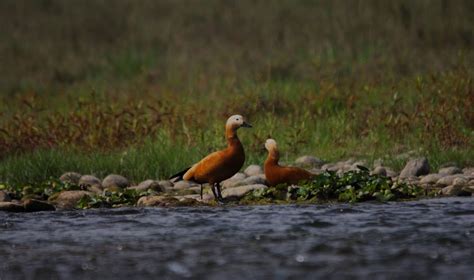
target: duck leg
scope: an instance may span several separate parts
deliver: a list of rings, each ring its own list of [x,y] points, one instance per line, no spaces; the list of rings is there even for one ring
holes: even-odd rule
[[[201,201],[203,198],[203,186],[204,185],[200,184],[200,195]]]
[[[216,187],[219,200],[223,201],[224,200],[222,196],[220,183],[217,183]]]
[[[218,196],[216,192],[216,187],[215,189],[216,184],[214,183],[211,187],[211,189],[213,193],[214,197],[216,201],[219,201]]]

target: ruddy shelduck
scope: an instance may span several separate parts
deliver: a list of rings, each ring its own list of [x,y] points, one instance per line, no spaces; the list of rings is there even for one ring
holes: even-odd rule
[[[201,186],[201,200],[203,191],[202,184],[209,183],[212,191],[216,200],[222,202],[223,198],[222,197],[220,183],[221,182],[231,177],[239,171],[243,165],[245,160],[245,154],[244,149],[237,135],[237,130],[241,127],[253,127],[240,115],[234,115],[227,119],[225,130],[225,134],[227,142],[227,148],[219,151],[213,152],[191,167],[184,170],[170,177],[170,179],[178,178],[174,181],[184,180],[198,182]]]
[[[279,153],[276,141],[273,139],[267,139],[265,143],[265,147],[268,152],[268,156],[264,164],[264,170],[265,176],[267,181],[270,186],[274,186],[285,183],[288,184],[298,184],[299,182],[309,180],[315,176],[315,175],[311,173],[306,170],[296,167],[279,166]]]

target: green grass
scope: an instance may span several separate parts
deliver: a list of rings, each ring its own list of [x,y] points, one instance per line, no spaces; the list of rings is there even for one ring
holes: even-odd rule
[[[370,161],[380,158],[398,170],[407,159],[396,157],[407,152],[428,157],[434,170],[448,161],[462,166],[473,165],[474,146],[474,54],[473,43],[474,7],[471,1],[391,1],[382,5],[377,1],[276,1],[270,6],[264,1],[121,1],[105,4],[100,1],[81,1],[70,3],[55,0],[31,2],[21,0],[0,2],[0,52],[2,59],[0,90],[0,181],[16,185],[33,184],[57,177],[67,170],[94,174],[100,177],[110,173],[120,173],[136,182],[150,178],[166,178],[214,150],[224,147],[223,127],[228,115],[243,114],[254,125],[253,129],[238,131],[247,152],[247,163],[262,163],[266,155],[262,145],[267,137],[276,138],[282,151],[282,160],[289,163],[300,155],[309,154],[331,161],[353,157]]]

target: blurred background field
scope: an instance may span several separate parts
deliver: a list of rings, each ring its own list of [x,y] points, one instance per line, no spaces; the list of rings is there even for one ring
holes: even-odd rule
[[[173,1],[119,0],[115,1],[3,0],[0,6],[0,181],[15,184],[38,183],[67,171],[97,174],[119,173],[135,181],[150,178],[164,178],[189,165],[207,153],[224,146],[223,127],[228,116],[238,113],[246,116],[255,128],[238,132],[247,151],[247,163],[262,163],[266,155],[262,145],[269,135],[278,141],[285,161],[290,162],[299,155],[311,154],[326,160],[334,160],[352,157],[372,161],[379,158],[398,169],[409,155],[425,155],[435,169],[448,161],[461,165],[474,165],[474,2],[469,0],[369,1],[264,1],[252,0],[230,1]]]

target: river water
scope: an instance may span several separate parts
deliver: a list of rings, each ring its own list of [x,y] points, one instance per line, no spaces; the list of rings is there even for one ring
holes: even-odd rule
[[[342,278],[377,279],[474,279],[474,197],[432,199],[411,202],[309,205],[236,206],[188,208],[132,208],[26,213],[0,213],[0,279],[173,279],[177,278],[234,279],[338,279]]]

